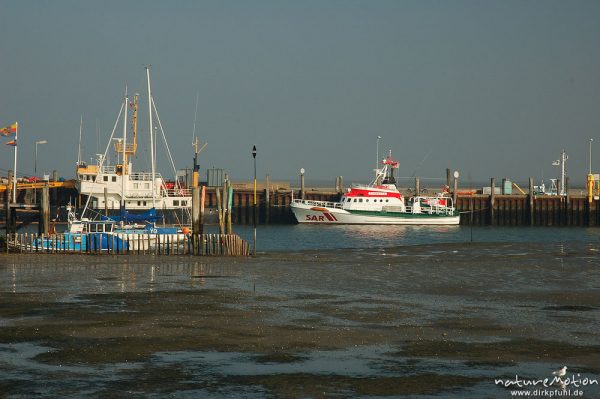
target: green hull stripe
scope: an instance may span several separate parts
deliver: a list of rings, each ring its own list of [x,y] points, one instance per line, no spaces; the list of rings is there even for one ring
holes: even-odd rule
[[[434,214],[422,213],[418,214],[397,212],[374,211],[356,210],[350,210],[346,209],[349,213],[354,214],[368,216],[382,216],[386,217],[409,218],[442,218],[459,216],[460,214],[457,210],[452,214]]]

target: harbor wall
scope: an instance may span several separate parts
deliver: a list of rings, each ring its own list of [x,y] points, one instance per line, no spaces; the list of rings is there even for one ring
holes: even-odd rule
[[[506,195],[464,194],[458,193],[456,207],[461,213],[461,224],[484,226],[488,225],[503,226],[600,226],[600,200],[593,200],[590,205],[586,196],[580,194],[567,196],[537,195],[532,196],[519,194]],[[269,190],[257,190],[257,224],[285,224],[296,223],[290,207],[293,198],[301,198],[301,191],[297,189],[281,189]],[[239,188],[233,190],[232,207],[232,221],[236,224],[253,224],[253,189]],[[51,188],[50,195],[51,214],[56,215],[56,208],[74,202],[79,195],[74,188]],[[331,189],[306,189],[303,197],[309,200],[337,202],[342,194]],[[19,190],[17,203],[33,204],[33,190]],[[207,208],[217,208],[215,188],[207,188],[205,202]],[[6,191],[0,198],[4,210]],[[0,219],[4,219],[4,212],[0,212]],[[213,222],[209,218],[208,223]]]
[[[590,205],[586,196],[566,196],[534,195],[531,200],[529,195],[480,195],[458,195],[456,206],[461,213],[461,224],[485,226],[489,225],[500,226],[600,226],[600,200],[593,200]],[[275,191],[268,194],[263,190],[257,192],[257,224],[283,224],[296,223],[290,208],[291,198],[300,198],[300,190]],[[239,190],[234,192],[232,217],[235,224],[252,224],[253,190]],[[331,191],[306,191],[305,199],[310,200],[335,202],[340,199],[341,194]],[[207,201],[206,206],[216,206],[216,199],[213,191],[208,190],[207,195]]]

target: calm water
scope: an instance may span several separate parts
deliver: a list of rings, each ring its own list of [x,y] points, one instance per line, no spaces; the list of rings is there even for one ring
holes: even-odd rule
[[[382,248],[396,246],[443,243],[488,242],[496,242],[509,243],[513,242],[548,243],[588,242],[598,242],[600,238],[600,228],[508,227],[433,226],[379,226],[359,225],[355,226],[341,225],[334,226],[304,225],[285,225],[281,226],[257,226],[257,251],[287,251],[353,248]],[[234,226],[234,231],[252,244],[253,230],[252,226]],[[208,232],[217,232],[211,227]]]

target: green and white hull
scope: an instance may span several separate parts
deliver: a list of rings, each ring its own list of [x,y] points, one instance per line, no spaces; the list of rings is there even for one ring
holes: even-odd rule
[[[385,208],[380,210],[368,210],[344,209],[339,203],[329,203],[317,201],[308,201],[296,200],[291,204],[291,208],[296,218],[299,223],[328,224],[371,224],[382,225],[386,224],[393,225],[458,225],[460,221],[460,214],[454,209],[441,211],[433,209],[422,208],[417,212],[410,209],[403,211],[386,210]]]

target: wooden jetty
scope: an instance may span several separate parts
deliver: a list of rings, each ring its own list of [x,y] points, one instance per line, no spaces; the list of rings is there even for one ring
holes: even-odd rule
[[[189,234],[171,237],[167,235],[161,237],[147,234],[123,235],[113,235],[107,240],[99,239],[98,233],[88,233],[77,237],[85,243],[72,250],[72,235],[61,233],[48,235],[42,234],[14,233],[4,237],[6,252],[46,254],[61,254],[126,255],[132,254],[157,255],[165,255],[228,256],[250,256],[250,251],[248,243],[235,234]]]

